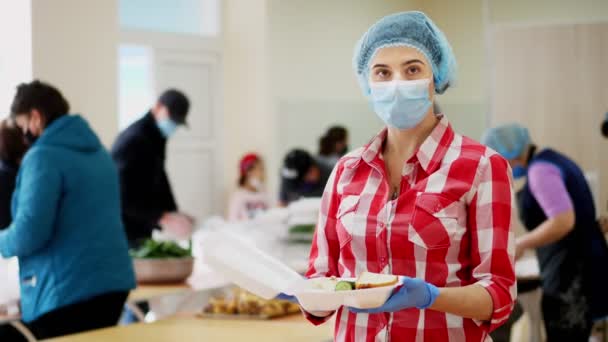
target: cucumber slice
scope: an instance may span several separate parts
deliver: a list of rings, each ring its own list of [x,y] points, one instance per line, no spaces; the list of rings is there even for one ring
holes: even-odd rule
[[[355,283],[350,281],[340,281],[336,284],[335,289],[335,291],[350,291],[354,289],[355,287]]]

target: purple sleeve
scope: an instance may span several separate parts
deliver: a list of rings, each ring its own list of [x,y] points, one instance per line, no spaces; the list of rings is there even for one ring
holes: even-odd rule
[[[552,218],[562,213],[573,210],[573,205],[572,200],[566,188],[560,169],[556,166],[547,162],[536,162],[529,167],[528,174],[528,180],[531,192],[541,207],[548,218]]]

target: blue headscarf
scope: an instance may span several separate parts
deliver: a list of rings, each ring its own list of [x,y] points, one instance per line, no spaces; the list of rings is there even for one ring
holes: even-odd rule
[[[519,157],[524,153],[525,149],[531,142],[528,130],[524,127],[518,124],[513,123],[487,129],[482,138],[482,143],[487,146],[493,149],[500,154],[506,159],[515,159]]]
[[[358,42],[355,48],[353,64],[360,86],[365,94],[369,94],[369,64],[379,49],[391,46],[405,46],[414,48],[421,52],[432,65],[433,75],[436,93],[441,94],[456,80],[456,61],[451,47],[442,31],[422,12],[412,11],[393,14],[385,17],[370,27]]]

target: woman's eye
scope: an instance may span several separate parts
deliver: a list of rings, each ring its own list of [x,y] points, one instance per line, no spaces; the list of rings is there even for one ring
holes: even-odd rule
[[[406,73],[409,75],[414,75],[420,72],[420,68],[417,66],[411,66],[406,69]]]
[[[375,75],[382,79],[388,78],[390,75],[389,71],[385,70],[378,70]]]

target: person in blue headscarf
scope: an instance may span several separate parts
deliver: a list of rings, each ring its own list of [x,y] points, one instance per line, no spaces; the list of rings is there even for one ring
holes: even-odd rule
[[[488,129],[481,141],[498,152],[510,162],[515,178],[527,177],[524,187],[517,195],[520,217],[528,232],[516,241],[516,258],[529,249],[536,250],[541,270],[543,293],[542,306],[548,341],[588,341],[593,321],[608,315],[608,278],[605,272],[599,272],[608,262],[608,248],[596,220],[596,214],[592,193],[580,167],[566,156],[552,149],[539,149],[533,144],[527,129],[519,124],[509,124]]]

